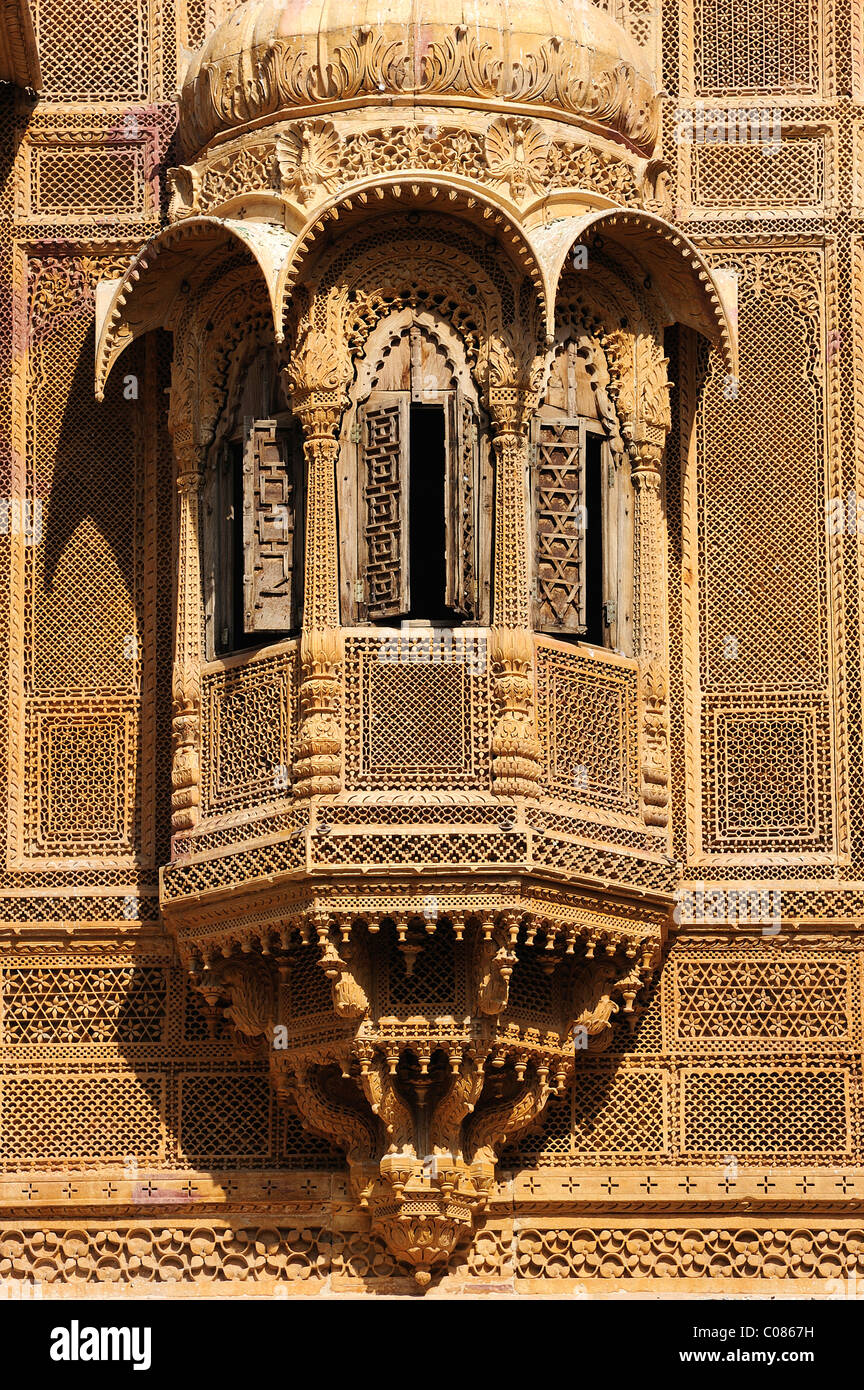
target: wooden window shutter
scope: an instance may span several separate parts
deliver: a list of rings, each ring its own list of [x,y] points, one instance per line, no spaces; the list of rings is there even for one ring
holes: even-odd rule
[[[534,487],[533,498],[535,564],[535,628],[549,632],[584,633],[586,629],[586,493],[584,427],[577,417],[544,418],[535,416],[532,426]]]
[[[360,411],[359,452],[360,476],[359,498],[360,506],[359,531],[360,539],[359,573],[366,619],[372,620],[403,615],[410,610],[409,571],[409,467],[410,397],[407,391],[373,393]]]
[[[474,407],[457,389],[449,394],[446,416],[446,475],[445,494],[446,516],[446,606],[464,617],[472,619],[478,617],[478,422]]]
[[[297,626],[299,618],[296,599],[296,552],[303,539],[297,534],[298,500],[297,476],[288,439],[277,431],[276,420],[254,420],[246,432],[242,467],[243,591],[244,630],[248,633],[285,631]]]

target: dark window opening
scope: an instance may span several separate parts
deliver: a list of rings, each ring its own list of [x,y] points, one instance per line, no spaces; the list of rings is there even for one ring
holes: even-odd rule
[[[432,621],[458,621],[458,616],[446,606],[446,451],[445,412],[442,406],[411,405],[410,410],[409,443],[410,457],[409,530],[409,569],[410,618]]]
[[[585,507],[586,525],[585,548],[585,576],[586,624],[584,641],[601,647],[605,640],[603,526],[602,484],[603,442],[600,436],[587,434],[585,438]]]
[[[260,639],[257,634],[247,634],[244,630],[244,561],[243,536],[243,443],[235,440],[230,443],[231,467],[231,499],[230,514],[231,555],[230,559],[232,579],[231,590],[231,628],[229,636],[229,647],[238,649],[258,643]]]

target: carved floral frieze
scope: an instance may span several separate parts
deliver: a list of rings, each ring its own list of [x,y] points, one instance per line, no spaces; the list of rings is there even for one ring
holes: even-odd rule
[[[349,182],[409,170],[458,174],[501,190],[518,205],[561,188],[585,188],[628,207],[657,199],[658,169],[645,181],[639,162],[597,149],[585,142],[552,137],[538,122],[515,115],[493,119],[484,132],[435,120],[341,132],[332,121],[322,118],[287,124],[272,139],[234,146],[198,163],[170,170],[172,219],[209,211],[247,193],[264,192],[280,195],[308,209]]]

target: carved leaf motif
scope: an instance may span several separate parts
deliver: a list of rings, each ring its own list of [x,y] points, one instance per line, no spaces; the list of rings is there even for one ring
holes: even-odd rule
[[[373,1120],[367,1119],[358,1111],[329,1095],[318,1069],[314,1066],[308,1068],[303,1076],[292,1088],[292,1096],[305,1128],[329,1140],[345,1150],[349,1164],[365,1163],[373,1158],[379,1145]]]
[[[497,118],[487,130],[485,142],[486,161],[491,174],[501,182],[508,182],[513,199],[520,200],[530,192],[540,192],[545,185],[547,150],[548,143],[539,125],[533,121],[511,116]]]
[[[338,183],[340,163],[341,140],[331,121],[318,119],[302,122],[277,138],[276,155],[283,192],[295,192],[301,202],[309,202],[314,196],[319,186],[331,192]]]
[[[551,1089],[545,1077],[535,1076],[522,1087],[513,1098],[490,1106],[482,1110],[472,1122],[469,1138],[469,1147],[474,1161],[478,1160],[495,1163],[497,1148],[532,1122],[541,1114],[551,1094]]]
[[[611,985],[615,975],[614,968],[607,963],[598,963],[584,968],[578,976],[571,1004],[573,1026],[585,1029],[593,1050],[601,1050],[604,1043],[611,1040],[611,1018],[618,1010],[618,1006],[612,999]]]
[[[272,1024],[274,999],[272,979],[268,970],[251,961],[240,964],[227,966],[223,972],[222,978],[229,992],[231,1002],[225,1013],[236,1029],[245,1036],[254,1037],[266,1034]]]
[[[461,1065],[459,1074],[455,1077],[449,1089],[436,1108],[430,1126],[430,1146],[433,1153],[452,1153],[457,1157],[461,1151],[460,1127],[466,1116],[472,1112],[482,1091],[485,1079],[483,1067],[474,1059],[466,1059]]]

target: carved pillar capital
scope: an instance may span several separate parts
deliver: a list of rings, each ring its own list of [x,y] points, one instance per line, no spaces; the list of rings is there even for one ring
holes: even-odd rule
[[[651,439],[632,439],[630,443],[631,473],[635,488],[650,487],[659,490],[661,481],[661,472],[664,448],[664,443]]]

